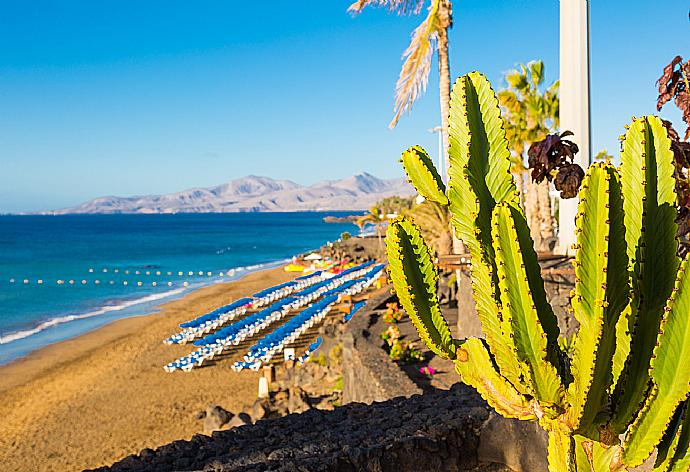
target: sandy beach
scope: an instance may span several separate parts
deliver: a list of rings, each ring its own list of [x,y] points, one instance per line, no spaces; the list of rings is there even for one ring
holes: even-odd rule
[[[177,330],[178,323],[274,284],[289,280],[294,276],[279,268],[252,273],[237,281],[210,286],[193,292],[183,298],[163,305],[158,313],[120,320],[88,334],[41,349],[0,369],[0,471],[73,471],[105,465],[147,447],[154,447],[202,432],[202,422],[194,417],[209,403],[217,403],[232,412],[252,403],[256,396],[258,373],[234,373],[227,361],[210,368],[196,369],[188,373],[166,374],[162,368],[164,364],[192,350],[189,346],[168,346],[161,343],[163,339]]]

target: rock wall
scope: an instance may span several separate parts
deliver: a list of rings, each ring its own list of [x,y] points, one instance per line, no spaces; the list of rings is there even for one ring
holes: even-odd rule
[[[389,358],[383,349],[379,346],[380,342],[377,335],[369,331],[371,311],[385,304],[392,296],[387,292],[370,300],[366,307],[349,322],[343,335],[343,403],[355,402],[370,403],[378,401],[383,401],[400,396],[408,397],[417,394],[421,394],[422,390],[396,365]]]
[[[245,471],[361,471],[505,471],[505,467],[481,463],[477,455],[480,429],[489,417],[489,408],[474,392],[461,384],[448,391],[408,397],[400,397],[374,404],[352,403],[329,412],[314,410],[214,433],[210,436],[196,435],[189,441],[177,441],[154,450],[146,449],[111,466],[95,469],[101,471]]]
[[[569,336],[576,332],[579,325],[570,311],[570,293],[574,286],[574,274],[567,274],[547,275],[544,278],[547,298],[557,317],[561,335]],[[480,324],[477,315],[471,287],[471,280],[467,271],[461,271],[458,287],[458,314],[457,333],[460,338],[471,337],[482,337]],[[549,268],[556,269],[571,268],[569,260],[556,265],[549,263]]]

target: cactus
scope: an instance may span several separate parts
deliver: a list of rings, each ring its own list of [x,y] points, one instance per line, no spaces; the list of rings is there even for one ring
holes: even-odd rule
[[[655,472],[690,471],[690,261],[677,258],[676,197],[671,144],[661,120],[653,115],[633,120],[624,138],[619,169],[608,162],[590,165],[579,192],[574,265],[575,287],[571,294],[571,308],[580,325],[567,354],[559,346],[559,331],[554,313],[547,301],[540,268],[510,170],[509,153],[497,100],[488,80],[476,71],[458,79],[451,94],[449,154],[449,181],[446,188],[425,151],[416,146],[403,153],[402,163],[413,184],[424,197],[449,207],[455,232],[470,252],[473,295],[485,338],[454,339],[440,309],[436,294],[437,274],[432,255],[414,221],[402,216],[389,223],[386,240],[390,276],[399,299],[426,344],[437,354],[453,361],[462,381],[474,387],[497,412],[505,417],[538,422],[548,433],[549,468],[554,472],[612,471],[632,469],[647,460],[656,448]]]

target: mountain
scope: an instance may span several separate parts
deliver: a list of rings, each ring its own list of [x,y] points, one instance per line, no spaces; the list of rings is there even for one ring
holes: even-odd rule
[[[280,180],[252,175],[213,187],[191,189],[171,194],[125,197],[110,196],[97,198],[71,208],[42,212],[44,214],[166,213],[255,212],[271,211],[275,212],[332,210],[360,210],[369,208],[379,200],[389,196],[410,196],[415,194],[414,189],[402,179],[382,180],[366,172],[342,180],[322,181],[309,186],[303,186],[288,180]]]

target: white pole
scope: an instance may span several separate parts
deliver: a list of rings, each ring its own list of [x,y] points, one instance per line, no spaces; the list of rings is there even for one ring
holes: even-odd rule
[[[589,0],[560,0],[560,129],[574,132],[572,139],[579,147],[579,152],[575,161],[586,170],[591,161],[590,120],[590,97],[589,93],[590,81],[589,46]],[[562,254],[572,254],[572,246],[575,241],[575,225],[574,221],[577,210],[577,198],[559,201],[559,240],[556,250]]]

